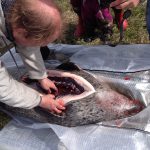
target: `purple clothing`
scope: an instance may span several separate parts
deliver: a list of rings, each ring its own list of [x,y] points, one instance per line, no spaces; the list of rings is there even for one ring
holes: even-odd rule
[[[83,20],[86,21],[92,22],[98,19],[105,19],[111,21],[113,20],[111,19],[113,19],[111,14],[107,5],[108,5],[107,3],[105,7],[104,4],[101,6],[98,1],[99,0],[71,0],[71,3],[75,12],[79,15],[82,16]],[[98,17],[97,19],[97,12],[98,14],[101,10],[102,14],[101,18]]]
[[[99,4],[97,0],[85,0],[81,8],[81,15],[84,23],[87,25],[91,24],[92,26],[96,26],[97,22],[97,18],[96,15],[99,11],[100,9]]]
[[[71,0],[71,3],[74,10],[82,20],[82,22],[86,31],[92,33],[95,29],[96,28],[101,30],[105,30],[106,31],[109,27],[110,31],[112,29],[113,19],[113,18],[110,12],[109,7],[103,4],[102,6],[100,5],[98,0]]]

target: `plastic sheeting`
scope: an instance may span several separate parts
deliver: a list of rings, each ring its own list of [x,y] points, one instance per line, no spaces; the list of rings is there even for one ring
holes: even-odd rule
[[[52,127],[55,132],[59,137],[66,147],[70,150],[79,150],[77,149],[86,150],[92,150],[90,149],[97,150],[149,150],[150,148],[150,135],[142,132],[132,130],[128,130],[117,128],[113,128],[95,125],[91,125],[91,126],[78,127],[74,128],[54,127],[55,128]],[[68,137],[72,137],[71,139]]]
[[[32,123],[24,119],[18,118],[19,122],[14,121],[14,120],[9,123],[0,133],[0,146],[2,150],[11,150],[13,146],[13,150],[28,150],[26,149],[33,150],[79,150],[77,149],[84,150],[112,150],[149,150],[150,146],[150,136],[148,133],[134,130],[121,129],[102,126],[100,125],[92,125],[79,127],[69,128],[55,125],[32,122]]]
[[[150,69],[150,60],[149,62],[150,54],[150,48],[149,44],[137,44],[135,45],[119,45],[116,47],[112,47],[104,45],[102,46],[71,46],[73,47],[66,45],[48,46],[57,52],[60,52],[70,56],[72,55],[73,56],[69,59],[79,65],[81,68],[91,70],[100,70],[109,71],[128,72],[132,72],[137,71],[146,70]]]
[[[104,45],[100,46],[93,46],[73,45],[66,45],[62,44],[52,45],[53,44],[49,45],[50,51],[54,53],[54,55],[58,55],[62,53],[67,60],[69,56],[70,61],[71,61],[79,65],[81,68],[89,70],[114,71],[112,72],[132,72],[145,70],[149,70],[150,68],[150,60],[149,62],[150,54],[150,45],[148,44],[124,45],[119,45],[116,47],[112,47]],[[2,61],[4,61],[7,67],[14,67],[15,65],[12,59],[8,53],[1,57]],[[17,52],[16,54],[14,49],[12,49],[12,53],[13,52],[19,66],[23,65],[20,57]],[[45,64],[51,63],[54,65],[61,62],[58,60],[52,60],[44,62],[47,63]]]
[[[16,119],[9,122],[3,129],[0,133],[0,149],[3,150],[44,150],[67,150],[63,143],[61,142],[60,141],[58,137],[55,133],[50,127],[50,126],[46,128],[43,128],[43,125],[40,125],[39,128],[36,128],[36,124],[34,127],[34,122],[33,122],[30,120],[25,120],[21,118],[17,118],[17,122]]]
[[[117,90],[122,90],[125,94],[132,93],[133,98],[137,98],[143,101],[147,107],[147,108],[138,114],[134,116],[127,118],[109,122],[104,122],[97,124],[79,127],[69,128],[56,125],[47,124],[35,122],[28,122],[25,117],[23,120],[14,116],[13,116],[18,122],[13,121],[8,124],[0,133],[0,147],[3,147],[5,149],[10,149],[11,146],[17,149],[22,150],[25,145],[27,146],[26,149],[42,149],[44,146],[44,149],[50,149],[50,146],[53,142],[53,148],[59,149],[58,145],[59,141],[61,144],[61,149],[65,148],[69,150],[92,150],[90,149],[99,150],[104,150],[102,149],[111,150],[124,150],[128,149],[137,150],[146,150],[150,149],[150,123],[150,110],[149,106],[150,100],[150,74],[149,70],[150,68],[150,64],[149,57],[150,59],[149,45],[147,44],[139,45],[141,44],[133,45],[120,45],[116,47],[100,46],[91,46],[69,45],[58,45],[49,45],[50,50],[52,51],[56,58],[61,58],[57,55],[63,54],[63,59],[53,60],[49,60],[45,62],[46,66],[54,67],[59,64],[60,64],[62,60],[69,59],[77,64],[82,68],[88,70],[99,79],[103,78],[105,80]],[[11,60],[10,56],[7,52],[2,58],[11,73],[16,76],[17,74],[16,68],[11,61],[9,63],[8,60]],[[23,69],[22,63],[18,55],[12,50],[21,69]],[[53,141],[49,138],[52,137],[47,134],[52,135]],[[43,138],[47,136],[47,139]],[[20,140],[22,142],[17,142]],[[59,136],[60,141],[58,139]]]

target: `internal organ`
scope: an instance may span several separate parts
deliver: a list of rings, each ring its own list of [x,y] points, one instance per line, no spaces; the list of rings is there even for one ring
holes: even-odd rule
[[[54,82],[58,90],[58,92],[56,95],[55,91],[52,90],[52,94],[55,94],[56,96],[57,97],[64,96],[69,94],[74,95],[79,95],[83,93],[85,91],[83,87],[78,84],[75,80],[70,77],[48,77],[50,80]]]

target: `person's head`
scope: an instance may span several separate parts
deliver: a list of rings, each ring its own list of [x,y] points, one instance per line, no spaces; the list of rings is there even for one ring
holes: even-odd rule
[[[17,43],[24,46],[44,46],[51,42],[52,42],[58,38],[61,33],[62,23],[61,14],[60,10],[57,6],[53,1],[54,0],[15,0],[15,1],[8,14],[6,18],[8,23],[11,27],[12,33],[14,37],[16,43]]]

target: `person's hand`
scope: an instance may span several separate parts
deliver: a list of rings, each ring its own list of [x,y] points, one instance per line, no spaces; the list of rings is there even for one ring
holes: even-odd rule
[[[56,97],[54,95],[50,94],[46,95],[44,95],[41,97],[41,101],[39,105],[39,106],[52,112],[58,113],[62,113],[63,110],[65,110],[65,108],[63,100],[57,99],[58,100],[53,99]]]
[[[48,90],[49,95],[51,93],[51,89],[52,89],[57,93],[58,93],[58,89],[57,88],[53,82],[47,78],[42,79],[38,80],[42,88],[46,90],[47,92]]]
[[[135,7],[139,4],[140,0],[117,0],[113,1],[110,5],[110,7],[115,7],[117,9],[126,9],[130,8]]]

